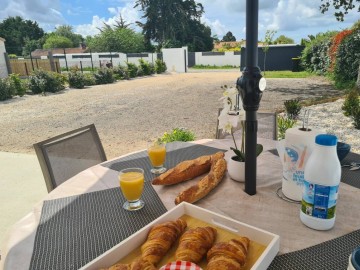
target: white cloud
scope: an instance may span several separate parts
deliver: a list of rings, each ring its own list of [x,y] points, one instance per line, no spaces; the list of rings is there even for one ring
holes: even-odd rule
[[[6,19],[7,17],[20,16],[26,20],[30,20],[38,22],[39,26],[43,28],[46,31],[52,29],[54,24],[64,24],[65,20],[60,11],[60,5],[59,0],[50,1],[32,0],[2,0],[1,8],[0,13],[0,20]]]
[[[108,7],[108,12],[113,16],[107,19],[101,18],[97,15],[93,16],[91,24],[86,24],[78,25],[74,27],[74,32],[75,32],[84,36],[90,35],[92,36],[97,34],[100,32],[98,28],[102,28],[105,23],[109,25],[116,25],[116,21],[118,21],[121,15],[126,23],[131,23],[130,27],[139,33],[142,30],[134,22],[141,20],[139,11],[133,8],[133,3],[128,3],[123,7]]]
[[[211,32],[213,36],[216,35],[217,35],[220,40],[224,35],[225,35],[227,31],[225,26],[217,19],[214,21],[209,20],[209,19],[204,16],[201,17],[201,22],[205,24],[211,28]]]

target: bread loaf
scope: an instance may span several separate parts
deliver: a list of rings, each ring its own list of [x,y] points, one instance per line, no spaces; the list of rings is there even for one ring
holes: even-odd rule
[[[204,177],[198,183],[183,191],[175,198],[175,204],[180,204],[183,200],[189,203],[193,203],[199,200],[204,197],[219,184],[222,180],[225,174],[227,168],[225,158],[220,158],[218,159],[214,159],[209,174]]]
[[[232,239],[228,242],[221,242],[217,243],[208,251],[207,256],[208,263],[206,270],[241,270],[244,265],[245,265],[250,241],[247,237],[241,237],[236,239]]]
[[[175,184],[189,180],[208,172],[210,169],[213,161],[224,157],[224,152],[217,152],[216,154],[212,155],[201,156],[195,159],[191,160],[187,160],[180,163],[173,168],[162,174],[154,179],[153,178],[152,185],[170,185]]]

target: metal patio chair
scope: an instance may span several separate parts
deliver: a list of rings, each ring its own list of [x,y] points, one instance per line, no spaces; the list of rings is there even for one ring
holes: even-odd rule
[[[65,133],[43,141],[36,143],[33,145],[39,161],[44,177],[48,192],[51,191],[59,185],[78,173],[92,166],[107,160],[105,153],[98,134],[94,124],[92,124]]]

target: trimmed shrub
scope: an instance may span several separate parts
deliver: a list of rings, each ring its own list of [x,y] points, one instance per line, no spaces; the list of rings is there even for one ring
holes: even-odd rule
[[[166,143],[172,142],[175,141],[184,141],[182,142],[190,141],[194,141],[195,139],[195,134],[191,131],[184,128],[174,128],[173,130],[168,133],[169,132],[165,132],[160,140]]]
[[[130,77],[129,78],[129,73],[127,67],[121,65],[119,65],[115,67],[114,66],[113,73],[120,77],[118,78],[122,80],[124,79],[128,80]]]
[[[166,63],[161,60],[162,59],[157,59],[155,62],[155,72],[158,74],[165,72],[167,70]]]
[[[8,78],[11,89],[11,92],[13,95],[17,95],[22,96],[25,94],[26,90],[25,84],[20,78],[18,74],[10,74]]]
[[[141,68],[143,72],[143,75],[150,75],[154,73],[154,71],[150,64],[150,63],[147,62],[142,59],[140,59],[139,62],[139,68]]]
[[[108,68],[100,68],[95,74],[94,72],[94,77],[97,85],[98,84],[107,84],[112,83],[115,81],[113,76],[113,72],[112,69]]]
[[[356,129],[360,129],[360,106],[359,106],[355,109],[354,110],[352,116],[351,116],[353,120],[353,124]]]
[[[328,52],[329,49],[332,44],[333,37],[338,32],[331,32],[321,33],[317,35],[314,39],[307,43],[305,48],[302,53],[301,62],[304,68],[308,71],[318,73],[324,75],[328,70],[330,65],[331,59]]]
[[[89,86],[96,85],[95,76],[94,78],[94,73],[84,73],[83,76],[84,76],[84,80],[85,86]]]
[[[129,78],[135,78],[137,76],[138,72],[138,68],[135,64],[127,62],[127,68],[129,76]]]
[[[350,91],[346,98],[342,107],[345,116],[349,116],[353,115],[354,111],[358,109],[360,105],[359,98],[359,92],[355,89],[354,89]]]
[[[12,90],[10,86],[9,81],[6,79],[1,79],[0,77],[0,101],[5,101],[3,100],[11,99],[12,97],[11,90]]]
[[[48,72],[41,70],[35,70],[29,78],[28,85],[30,90],[35,94],[48,92],[52,92],[53,93],[58,92],[64,89],[65,87],[66,76],[53,72]]]
[[[335,85],[338,88],[351,88],[355,86],[356,81],[360,64],[360,29],[357,29],[343,39],[343,42],[339,45],[336,56],[336,63],[334,71],[334,75]]]
[[[73,88],[82,89],[85,87],[85,83],[86,81],[84,76],[84,74],[77,70],[73,70],[69,72],[68,75],[69,86]]]
[[[301,107],[300,100],[298,99],[292,99],[290,100],[286,100],[284,103],[285,108],[286,112],[289,117],[289,118],[293,119],[297,119],[301,110],[302,106]]]

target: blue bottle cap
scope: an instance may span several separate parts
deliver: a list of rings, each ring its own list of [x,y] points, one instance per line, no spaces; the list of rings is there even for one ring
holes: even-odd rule
[[[319,134],[321,135],[317,135],[315,139],[315,143],[320,145],[327,146],[333,146],[337,145],[337,137],[335,135],[323,134]]]
[[[359,270],[360,268],[360,247],[357,248],[352,252],[351,257],[351,262],[353,266],[356,270]]]

